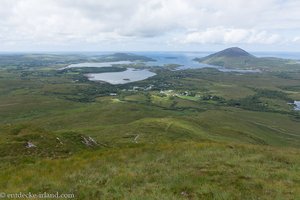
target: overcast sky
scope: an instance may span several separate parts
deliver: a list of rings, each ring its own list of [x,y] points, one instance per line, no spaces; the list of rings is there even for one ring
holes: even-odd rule
[[[300,51],[300,0],[0,0],[0,51],[180,51],[184,50],[195,51],[211,51],[233,46],[239,46],[251,51]]]

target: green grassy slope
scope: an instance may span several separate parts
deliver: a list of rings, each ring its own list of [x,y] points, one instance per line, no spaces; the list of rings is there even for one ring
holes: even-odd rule
[[[74,193],[77,199],[296,199],[300,197],[299,166],[300,166],[299,151],[295,149],[284,149],[262,146],[258,146],[203,142],[199,143],[193,142],[173,142],[168,144],[139,146],[134,147],[81,153],[66,159],[49,160],[51,159],[29,160],[18,165],[0,165],[0,186],[2,191],[11,192],[18,190],[36,192],[45,191],[49,192]]]
[[[178,71],[161,70],[158,75],[147,80],[122,86],[112,86],[108,84],[88,82],[80,78],[82,74],[73,72],[57,73],[50,69],[43,68],[39,70],[9,69],[1,69],[0,80],[0,192],[50,192],[75,193],[77,199],[235,199],[298,199],[300,194],[299,170],[300,166],[299,156],[300,151],[299,114],[293,111],[289,101],[300,96],[299,84],[300,76],[299,72],[249,74],[223,73],[210,69]],[[153,90],[132,91],[133,86],[147,87],[152,84]],[[28,141],[37,147],[27,148]],[[109,96],[110,91],[116,92],[118,96]]]

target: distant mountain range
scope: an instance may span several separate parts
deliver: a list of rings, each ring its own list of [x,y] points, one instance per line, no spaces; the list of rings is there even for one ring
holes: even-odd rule
[[[257,57],[240,48],[236,47],[232,47],[210,55],[202,58],[195,58],[196,61],[207,64],[226,67],[228,68],[251,69],[272,70],[279,70],[283,68],[286,70],[289,69],[294,69],[296,68],[300,70],[300,65],[297,61],[288,59],[277,58],[273,57]]]
[[[155,61],[154,59],[144,56],[134,54],[130,53],[115,53],[113,54],[107,55],[103,55],[102,57],[103,61],[134,61],[142,61],[144,62]]]

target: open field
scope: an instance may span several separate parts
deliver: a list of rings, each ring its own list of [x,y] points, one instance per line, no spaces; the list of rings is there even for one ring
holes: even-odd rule
[[[300,72],[267,72],[251,74],[225,73],[212,69],[201,69],[173,71],[161,68],[153,69],[158,75],[142,81],[121,85],[111,85],[106,83],[90,82],[83,76],[84,70],[67,70],[63,72],[56,71],[62,64],[39,67],[16,67],[19,63],[14,66],[0,68],[0,153],[1,157],[0,172],[0,191],[7,192],[67,192],[74,193],[78,199],[256,199],[300,199],[300,159],[300,115],[289,103],[300,98]],[[28,142],[36,146],[28,149]],[[121,70],[113,68],[105,70]]]

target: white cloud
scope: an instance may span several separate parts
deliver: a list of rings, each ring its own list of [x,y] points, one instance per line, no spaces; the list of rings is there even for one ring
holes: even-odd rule
[[[203,31],[197,31],[189,33],[182,37],[175,40],[185,43],[189,43],[210,44],[272,44],[277,43],[282,41],[282,39],[279,35],[267,33],[266,31],[257,31],[253,29],[248,30],[246,29],[238,29],[219,27],[215,27],[213,28],[209,28]]]
[[[46,47],[60,45],[68,46],[72,49],[84,45],[95,45],[104,43],[113,44],[124,42],[134,44],[137,40],[140,44],[149,40],[146,38],[156,38],[162,47],[170,41],[188,44],[192,43],[209,44],[238,44],[238,43],[271,45],[283,41],[290,43],[297,42],[293,38],[298,37],[300,30],[300,0],[255,0],[251,1],[239,0],[124,0],[8,0],[0,0],[0,38],[1,44],[0,51],[6,48],[17,49],[21,47],[25,48]],[[180,39],[171,40],[172,36]]]
[[[298,36],[294,38],[293,39],[292,41],[298,44],[300,44],[300,36]]]

